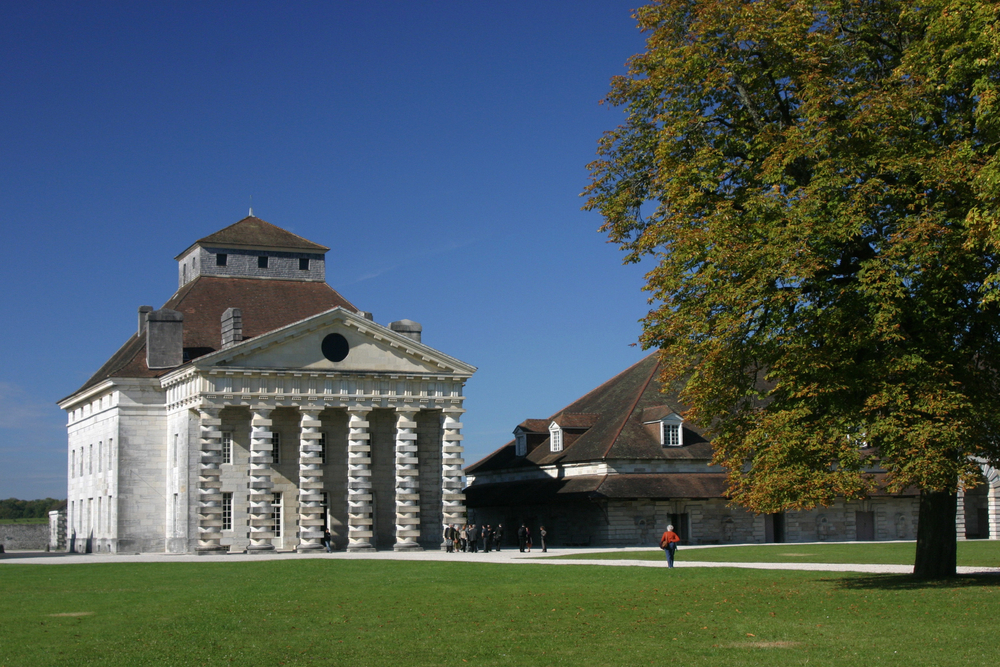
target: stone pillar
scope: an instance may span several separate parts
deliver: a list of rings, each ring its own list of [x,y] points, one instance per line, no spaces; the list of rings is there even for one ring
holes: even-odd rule
[[[322,542],[325,520],[323,504],[323,466],[320,428],[322,424],[319,418],[322,407],[300,407],[299,485],[299,542],[297,548],[299,552],[316,550],[324,548]]]
[[[273,550],[273,516],[271,503],[273,499],[271,475],[272,453],[271,409],[259,409],[252,410],[251,427],[251,437],[249,463],[250,493],[249,499],[250,543],[247,550],[248,554],[259,553]]]
[[[443,524],[466,524],[465,496],[462,492],[462,467],[464,463],[462,456],[464,448],[461,444],[463,437],[460,433],[463,424],[458,420],[465,409],[444,409],[442,419],[442,490]],[[444,525],[440,529],[443,536]],[[446,548],[442,541],[442,549]]]
[[[222,516],[223,511],[220,472],[220,465],[222,461],[221,424],[220,409],[212,407],[201,407],[199,411],[200,449],[198,488],[198,542],[196,553],[206,555],[223,553],[229,549],[221,544]]]
[[[420,534],[419,474],[417,452],[415,410],[397,409],[395,460],[395,498],[396,510],[395,529],[396,541],[394,545],[394,551],[421,550],[418,541]]]
[[[1000,471],[993,467],[984,465],[983,470],[988,487],[987,505],[988,509],[988,528],[990,540],[1000,540]]]
[[[349,421],[348,454],[348,551],[375,551],[371,541],[373,537],[371,449],[370,445],[369,422],[365,419],[370,409],[366,408],[348,409]]]
[[[964,493],[964,489],[959,488],[957,492],[956,507],[956,515],[955,519],[956,525],[956,536],[958,541],[966,540],[966,523],[965,518]]]

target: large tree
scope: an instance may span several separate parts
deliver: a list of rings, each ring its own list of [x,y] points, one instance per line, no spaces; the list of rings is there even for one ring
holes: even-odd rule
[[[1000,461],[1000,208],[1000,28],[1000,6],[996,2],[860,0],[660,0],[635,12],[640,28],[648,34],[646,51],[629,59],[627,75],[614,78],[607,103],[626,108],[627,121],[601,138],[584,207],[602,213],[605,233],[627,253],[627,261],[656,260],[646,279],[653,309],[644,321],[643,345],[661,349],[666,382],[682,387],[690,418],[714,429],[715,462],[728,468],[732,500],[758,512],[805,509],[863,497],[881,485],[891,492],[920,490],[915,573],[929,578],[954,575],[956,491],[979,480],[979,462]]]

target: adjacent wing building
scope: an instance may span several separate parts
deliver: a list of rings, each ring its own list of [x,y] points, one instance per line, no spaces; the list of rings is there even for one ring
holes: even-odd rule
[[[320,549],[325,528],[330,528],[335,548],[352,550],[440,548],[443,524],[466,522],[462,488],[462,440],[463,386],[476,368],[423,344],[420,325],[407,319],[380,326],[325,283],[326,248],[252,216],[199,240],[177,256],[179,289],[161,308],[139,307],[135,333],[83,386],[58,403],[68,416],[68,541],[73,551],[203,553]]]
[[[656,353],[652,354],[547,419],[526,419],[514,429],[514,440],[467,468],[466,501],[471,522],[507,526],[505,535],[524,522],[533,530],[545,525],[550,544],[600,546],[657,545],[665,526],[672,524],[685,542],[695,544],[753,543],[757,542],[915,539],[919,501],[916,491],[908,495],[877,494],[868,499],[807,511],[758,516],[728,503],[724,469],[711,465],[712,449],[704,431],[682,420],[683,407],[676,394],[662,392]],[[959,536],[995,538],[1000,497],[1000,479],[994,469],[983,467],[987,482],[962,496],[958,519]]]

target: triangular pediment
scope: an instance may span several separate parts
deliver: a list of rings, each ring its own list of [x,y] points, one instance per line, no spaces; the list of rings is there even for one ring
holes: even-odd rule
[[[198,367],[217,366],[240,368],[394,373],[441,373],[470,375],[477,369],[471,366],[358,315],[339,307],[197,359],[195,363]]]

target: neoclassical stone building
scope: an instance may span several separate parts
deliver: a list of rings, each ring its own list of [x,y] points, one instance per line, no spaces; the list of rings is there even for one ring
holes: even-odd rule
[[[466,514],[462,492],[462,440],[463,386],[476,368],[422,344],[420,325],[405,319],[383,327],[325,283],[326,248],[251,216],[197,241],[177,256],[179,289],[160,309],[140,306],[136,332],[85,384],[58,404],[68,413],[68,544],[75,551],[202,553],[320,549],[324,526],[331,530],[336,548],[352,550],[440,548],[443,524],[465,522]]]
[[[827,508],[759,516],[728,503],[724,470],[710,464],[713,450],[703,431],[680,418],[684,408],[675,394],[661,392],[658,360],[654,353],[548,418],[525,420],[514,429],[514,439],[468,468],[467,502],[471,522],[505,526],[508,539],[522,521],[534,529],[544,524],[551,544],[602,546],[656,545],[666,526],[672,523],[685,541],[692,544],[915,539],[919,504],[917,492],[899,495],[877,493],[862,501],[839,501]],[[1000,538],[1000,478],[995,470],[983,464],[984,483],[959,498],[957,525],[959,538]]]

